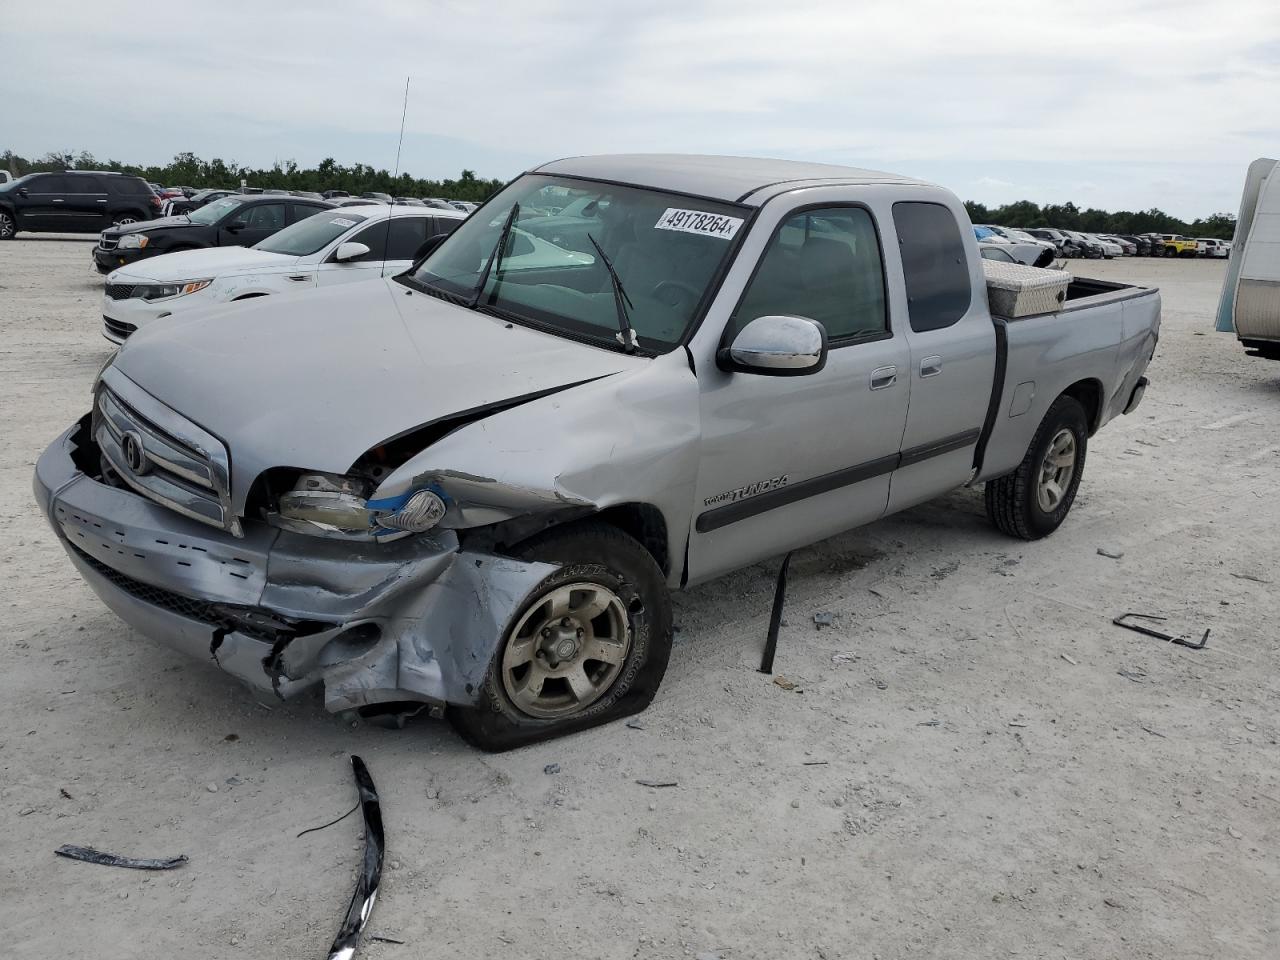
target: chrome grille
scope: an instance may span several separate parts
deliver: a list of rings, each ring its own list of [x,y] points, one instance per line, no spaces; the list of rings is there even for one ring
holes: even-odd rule
[[[105,290],[107,297],[113,300],[131,299],[134,295],[135,285],[131,284],[105,284]]]
[[[183,515],[242,537],[241,526],[231,507],[229,459],[224,445],[215,437],[163,405],[110,366],[103,373],[94,409],[94,437],[104,457],[117,475],[136,492]]]
[[[119,241],[119,237],[109,237],[105,234],[100,235],[100,241],[99,245],[102,250],[114,250],[118,245]]]

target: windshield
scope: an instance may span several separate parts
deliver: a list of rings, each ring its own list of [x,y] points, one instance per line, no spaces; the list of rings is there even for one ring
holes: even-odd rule
[[[317,252],[367,218],[356,214],[336,214],[330,210],[307,218],[287,227],[255,245],[255,249],[273,253],[295,256],[306,256]]]
[[[627,297],[629,320],[643,349],[661,352],[677,345],[688,331],[717,271],[727,260],[744,223],[745,209],[726,203],[668,194],[654,190],[541,175],[526,175],[509,186],[479,213],[470,217],[407,278],[412,282],[500,312],[515,320],[560,332],[618,343],[618,304],[609,270],[597,257],[596,243],[612,265]],[[518,202],[521,211],[499,262],[494,262],[482,290],[477,290],[511,209]]]
[[[207,225],[213,224],[240,205],[241,199],[237,197],[226,197],[208,204],[188,214],[188,219],[192,222]]]

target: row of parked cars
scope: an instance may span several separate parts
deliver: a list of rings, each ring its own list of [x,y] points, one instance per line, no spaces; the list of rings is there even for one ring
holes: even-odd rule
[[[12,239],[18,231],[91,233],[172,216],[189,214],[228,196],[274,196],[278,203],[288,203],[290,199],[327,202],[327,206],[366,205],[371,202],[425,208],[467,214],[477,206],[469,202],[430,198],[393,197],[382,193],[366,193],[354,198],[344,191],[313,192],[243,187],[238,190],[214,189],[198,190],[188,187],[164,187],[135,176],[107,171],[67,171],[36,173],[0,180],[0,240]]]
[[[1207,257],[1226,258],[1230,253],[1231,242],[1209,238],[1192,239],[1176,234],[1104,235],[1052,228],[1026,228],[1024,232],[1032,237],[1054,244],[1061,257],[1099,259],[1126,256],[1185,257]]]

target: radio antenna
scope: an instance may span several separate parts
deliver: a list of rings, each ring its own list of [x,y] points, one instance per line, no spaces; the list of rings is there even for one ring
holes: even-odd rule
[[[397,148],[393,179],[392,189],[395,189],[398,180],[401,151],[403,142],[410,81],[411,77],[407,75],[406,80],[399,137]],[[393,194],[392,201],[388,208],[388,215],[384,241],[384,261],[381,275],[385,278],[389,251],[392,215],[395,207],[395,198]]]

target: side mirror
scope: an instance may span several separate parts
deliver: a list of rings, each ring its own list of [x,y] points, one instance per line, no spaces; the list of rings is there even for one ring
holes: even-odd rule
[[[26,187],[20,187],[17,192],[19,197],[26,198],[30,195]]]
[[[344,262],[353,260],[370,253],[370,248],[366,245],[362,243],[353,241],[346,241],[338,246],[333,256],[334,262]]]
[[[778,376],[794,376],[816,373],[825,365],[828,349],[826,330],[820,323],[804,317],[780,315],[759,317],[747,324],[737,335],[729,346],[717,352],[717,365],[724,370]]]
[[[243,222],[233,222],[226,225],[223,229],[232,234],[239,233],[244,229],[245,225]]]

